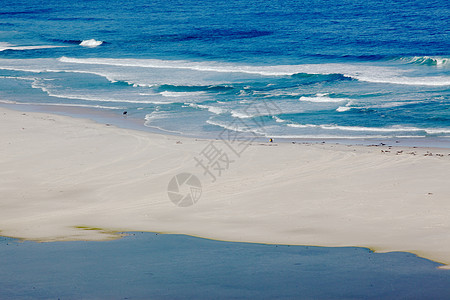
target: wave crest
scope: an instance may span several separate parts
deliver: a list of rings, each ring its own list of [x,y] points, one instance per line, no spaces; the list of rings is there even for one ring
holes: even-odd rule
[[[120,67],[128,67],[149,68],[170,69],[187,70],[200,72],[233,73],[241,73],[262,76],[276,77],[281,76],[291,76],[302,79],[309,78],[314,78],[311,76],[329,76],[326,78],[321,77],[319,81],[354,80],[376,83],[407,85],[438,86],[445,86],[450,85],[450,76],[408,77],[405,70],[399,69],[394,67],[378,66],[363,64],[344,64],[336,63],[314,64],[290,65],[266,65],[262,66],[215,62],[209,61],[205,62],[178,60],[142,59],[83,58],[78,58],[60,57],[59,61],[65,63],[91,65],[100,65]]]
[[[450,133],[450,128],[427,128],[409,127],[396,125],[389,127],[374,127],[352,126],[346,126],[326,124],[319,125],[311,124],[307,124],[291,123],[286,125],[289,127],[298,128],[315,128],[327,130],[335,130],[355,132],[368,132],[391,133],[406,133],[425,133],[430,135],[437,134],[446,134]]]
[[[329,94],[323,93],[319,93],[313,96],[303,96],[298,99],[301,101],[309,102],[322,103],[337,103],[345,101],[349,101],[349,99],[343,98],[333,98],[329,97]]]
[[[19,46],[15,45],[5,42],[0,42],[0,52],[7,50],[19,51],[28,50],[34,50],[45,49],[58,48],[65,47],[67,46],[49,45],[41,45],[23,46]]]
[[[413,57],[405,57],[401,58],[401,60],[409,64],[414,64],[423,65],[434,66],[439,67],[450,66],[450,58],[446,57],[423,56],[415,56]]]
[[[94,39],[90,39],[88,40],[84,40],[78,45],[85,47],[93,48],[99,46],[103,44],[103,41],[98,41]]]

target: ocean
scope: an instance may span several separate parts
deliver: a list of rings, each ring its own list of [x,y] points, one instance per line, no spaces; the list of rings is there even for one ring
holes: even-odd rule
[[[224,132],[238,133],[240,138],[286,141],[303,140],[361,143],[397,142],[410,145],[435,145],[450,147],[450,8],[448,1],[386,0],[297,1],[289,0],[136,1],[100,0],[22,0],[10,1],[0,0],[0,105],[25,110],[52,112],[145,130],[183,136],[216,138]],[[374,253],[368,249],[351,247],[335,248],[219,242],[184,236],[149,233],[130,233],[124,239],[105,242],[65,242],[45,243],[23,242],[10,238],[0,237],[0,298],[156,298],[160,299],[189,298],[300,298],[355,299],[442,298],[450,293],[448,271],[435,269],[440,265],[408,253]]]
[[[413,1],[395,0],[365,1],[345,0],[337,2],[325,1],[235,1],[144,1],[87,0],[71,1],[21,1],[3,2],[0,11],[0,104],[51,111],[57,107],[60,112],[85,112],[92,119],[106,114],[118,124],[124,123],[123,111],[127,111],[126,120],[143,125],[150,130],[186,136],[215,138],[224,130],[238,132],[240,136],[281,139],[401,140],[411,140],[418,144],[440,142],[450,144],[450,28],[449,23],[450,7],[446,1]]]

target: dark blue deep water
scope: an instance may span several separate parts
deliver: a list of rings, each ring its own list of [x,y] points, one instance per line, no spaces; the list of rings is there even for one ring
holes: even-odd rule
[[[438,264],[408,253],[376,253],[364,248],[334,248],[236,243],[215,241],[180,235],[164,235],[152,233],[131,233],[123,239],[106,242],[66,242],[46,243],[22,242],[8,238],[0,238],[0,299],[7,299],[447,299],[450,295],[450,271],[437,269]]]
[[[435,139],[449,140],[450,134],[450,45],[449,6],[447,1],[371,1],[276,1],[270,0],[248,1],[105,1],[27,1],[3,1],[0,10],[0,101],[5,104],[37,104],[43,109],[85,108],[120,116],[124,109],[133,118],[148,127],[185,135],[215,137],[224,129],[251,136],[298,138],[413,138],[425,141]]]

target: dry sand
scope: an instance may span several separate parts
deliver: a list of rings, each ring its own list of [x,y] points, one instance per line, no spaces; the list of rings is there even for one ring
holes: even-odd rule
[[[202,150],[209,149],[211,141],[181,138],[122,129],[85,120],[40,113],[24,113],[0,108],[0,235],[42,241],[83,240],[105,240],[117,237],[116,231],[150,231],[187,234],[221,240],[304,245],[335,246],[363,246],[378,251],[407,251],[444,264],[450,264],[450,149],[398,148],[320,144],[267,144],[254,142],[238,157],[219,139],[212,143],[233,161],[214,183],[193,158],[202,158]],[[200,200],[191,207],[178,207],[169,200],[166,187],[173,176],[183,172],[195,173],[201,181],[203,190]]]

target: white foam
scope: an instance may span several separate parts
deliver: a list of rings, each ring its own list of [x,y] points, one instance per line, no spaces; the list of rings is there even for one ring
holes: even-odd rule
[[[51,59],[32,59],[12,60],[6,59],[0,60],[0,69],[16,70],[34,72],[63,72],[88,73],[102,76],[113,82],[120,80],[136,86],[153,86],[157,84],[196,85],[215,84],[208,75],[202,76],[181,70],[233,73],[237,72],[265,76],[284,76],[300,73],[328,75],[333,74],[340,74],[344,76],[366,82],[408,85],[439,86],[450,86],[450,76],[410,77],[406,76],[408,71],[397,68],[376,66],[365,64],[315,64],[293,65],[253,66],[214,62],[199,62],[175,60],[171,61],[154,59],[123,59],[89,58],[85,59],[77,58],[62,57],[57,60]],[[166,71],[177,68],[180,72],[174,74]],[[149,68],[160,69],[157,73],[155,70],[142,71]],[[320,99],[310,99],[320,101],[324,96],[316,96]],[[220,84],[224,83],[223,78]]]
[[[186,69],[198,71],[218,72],[227,73],[240,73],[255,74],[265,76],[288,76],[301,73],[329,75],[332,74],[342,74],[345,76],[352,77],[362,73],[392,74],[395,73],[395,69],[387,67],[380,67],[361,64],[340,64],[336,63],[322,64],[282,65],[272,65],[262,66],[225,63],[211,61],[205,62],[199,62],[179,60],[140,59],[122,59],[100,58],[77,58],[61,57],[59,61],[68,63],[79,64],[102,65],[150,68],[177,69]]]
[[[25,46],[21,46],[13,45],[9,43],[5,42],[0,42],[0,53],[1,51],[10,50],[20,51],[27,50],[31,50],[46,49],[57,48],[66,47],[68,46],[49,45],[39,45]]]
[[[206,93],[202,91],[194,92],[176,92],[164,91],[159,93],[165,97],[187,97],[200,96],[205,94]]]
[[[398,102],[390,102],[373,105],[365,107],[363,108],[390,108],[399,107],[407,105],[412,104],[422,103],[424,101],[408,101],[400,102],[396,101]]]
[[[287,122],[287,121],[276,116],[272,116],[273,119],[278,123],[282,123]]]
[[[290,123],[286,125],[289,127],[298,128],[317,128],[321,127],[317,125],[305,124]]]
[[[429,134],[437,134],[446,133],[446,134],[450,133],[450,129],[438,128],[427,128],[425,131]]]
[[[156,110],[152,112],[151,113],[146,115],[145,118],[146,121],[149,122],[153,120],[169,118],[171,114],[166,112],[162,112],[158,110]]]
[[[422,129],[411,127],[403,127],[399,126],[385,127],[370,127],[352,126],[348,126],[328,125],[319,125],[320,128],[330,130],[356,131],[382,132],[407,132],[424,131],[424,129]]]
[[[0,75],[0,78],[5,79],[14,79],[18,80],[33,81],[37,79],[34,77],[29,77],[13,76],[8,76]]]
[[[170,130],[154,125],[156,124],[152,124],[155,120],[159,120],[168,118],[172,115],[170,113],[159,111],[158,109],[146,115],[145,118],[144,126],[149,127],[155,128],[159,130],[171,133],[182,134],[184,133],[179,131]]]
[[[215,115],[223,114],[227,112],[227,109],[222,108],[214,106],[203,105],[191,103],[185,103],[191,107],[196,108],[205,109],[212,113],[217,114]]]
[[[399,137],[397,136],[373,135],[369,136],[356,136],[334,135],[321,135],[313,134],[309,135],[305,134],[306,135],[271,135],[269,136],[273,138],[284,139],[311,139],[315,140],[320,139],[331,139],[335,140],[344,139],[381,139]],[[414,136],[416,138],[421,137],[423,136]]]
[[[349,110],[352,109],[364,109],[385,108],[391,108],[404,106],[412,104],[416,104],[424,102],[422,101],[398,101],[396,102],[389,102],[377,104],[366,106],[354,107],[352,102],[347,103],[345,106],[341,106],[336,109],[336,111],[340,112],[344,112]]]
[[[335,110],[338,112],[343,112],[348,111],[352,109],[352,107],[346,106],[340,106]]]
[[[85,58],[87,59],[63,57],[59,59],[62,62],[77,64],[101,65],[148,68],[177,69],[185,69],[204,72],[241,73],[254,74],[264,76],[289,76],[300,73],[328,75],[333,74],[341,74],[344,76],[362,81],[377,83],[385,83],[405,85],[444,86],[450,85],[450,77],[446,76],[422,77],[408,77],[403,75],[408,71],[392,67],[376,66],[361,63],[347,64],[331,63],[323,64],[283,65],[257,66],[215,62],[198,62],[178,60],[136,59]]]
[[[283,113],[283,111],[287,111],[291,113],[302,112],[303,110],[298,111],[297,107],[292,107],[289,105],[290,103],[284,104],[286,103],[279,103],[275,104],[275,102],[256,101],[252,100],[252,101],[245,102],[239,101],[239,103],[248,103],[245,108],[235,109],[230,111],[232,117],[242,119],[246,119],[258,117],[270,116],[278,115]]]
[[[92,108],[96,108],[114,110],[119,110],[126,109],[126,107],[121,107],[107,106],[97,105],[77,104],[57,103],[39,103],[25,102],[21,102],[6,100],[0,100],[0,103],[8,104],[23,105],[29,105],[48,106],[52,106],[73,107],[77,107]]]
[[[96,47],[104,43],[102,42],[104,41],[98,41],[94,39],[90,39],[88,40],[83,40],[80,44],[80,46],[92,48]]]
[[[419,77],[393,76],[390,77],[386,76],[373,76],[361,75],[359,76],[355,76],[355,78],[361,81],[376,83],[382,83],[402,85],[408,85],[429,86],[450,86],[450,76],[441,76]]]
[[[123,66],[131,67],[152,68],[175,69],[186,69],[198,71],[202,71],[228,73],[242,73],[255,74],[267,76],[280,76],[296,74],[295,66],[257,66],[239,65],[214,62],[194,62],[179,60],[174,60],[144,59],[120,59],[98,58],[91,58],[83,59],[64,57],[59,58],[60,62],[83,64],[100,65]]]
[[[336,103],[345,101],[349,101],[349,99],[341,98],[332,98],[328,96],[330,94],[323,93],[319,93],[314,96],[303,96],[298,99],[301,101],[311,102],[320,103]]]
[[[2,49],[10,47],[11,47],[15,46],[7,42],[0,42],[0,51],[2,51]]]
[[[114,106],[93,105],[83,104],[66,104],[48,103],[39,103],[39,105],[49,105],[60,106],[77,107],[96,108],[114,110],[121,110],[126,109],[126,107]],[[30,104],[34,104],[32,103],[27,103]]]
[[[387,132],[391,133],[400,132],[425,132],[428,134],[433,134],[450,133],[450,128],[425,128],[409,127],[397,126],[397,125],[389,127],[372,127],[350,126],[328,125],[301,124],[295,123],[291,123],[286,126],[297,128],[316,128],[328,130],[354,131],[357,132]]]
[[[158,93],[147,92],[145,93],[139,93],[140,96],[156,96],[157,94]]]
[[[81,94],[70,94],[66,92],[62,91],[57,91],[59,92],[54,91],[51,87],[49,87],[44,84],[40,80],[36,80],[31,84],[32,88],[39,89],[46,93],[48,96],[57,98],[78,100],[87,101],[107,102],[124,103],[129,103],[152,104],[169,104],[174,102],[157,101],[153,100],[129,100],[121,98],[117,99],[104,96],[105,97],[100,97],[91,95]]]
[[[352,107],[353,103],[354,105],[353,101],[350,100],[345,106],[340,106],[335,110],[338,112],[343,112],[348,111],[356,107]]]
[[[418,64],[432,65],[438,67],[442,67],[449,66],[450,64],[450,58],[446,57],[432,56],[416,56],[412,57],[405,57],[401,58],[401,60],[407,63]]]
[[[54,73],[69,73],[90,74],[99,76],[105,78],[112,83],[118,82],[113,76],[114,75],[96,71],[86,70],[78,70],[69,68],[65,69],[63,65],[54,65],[55,60],[51,59],[26,59],[22,60],[4,59],[0,59],[0,69],[4,70],[17,71],[27,72],[32,73],[39,73],[43,72]],[[18,64],[10,65],[1,65],[2,62],[6,64],[10,62],[17,63],[22,61],[23,65]],[[54,69],[48,67],[53,64]]]
[[[239,125],[237,123],[233,122],[226,122],[214,121],[210,119],[206,121],[206,123],[223,128],[227,130],[238,132],[247,133],[253,133],[255,134],[264,136],[266,134],[256,129],[253,129],[248,126],[245,126],[245,125],[245,123],[239,123],[239,124],[243,124],[244,126],[237,126]]]
[[[19,104],[17,102],[13,101],[0,99],[0,103],[9,104]]]
[[[242,112],[240,112],[232,110],[231,113],[232,117],[238,118],[241,119],[246,119],[254,117],[254,115],[252,115]]]

